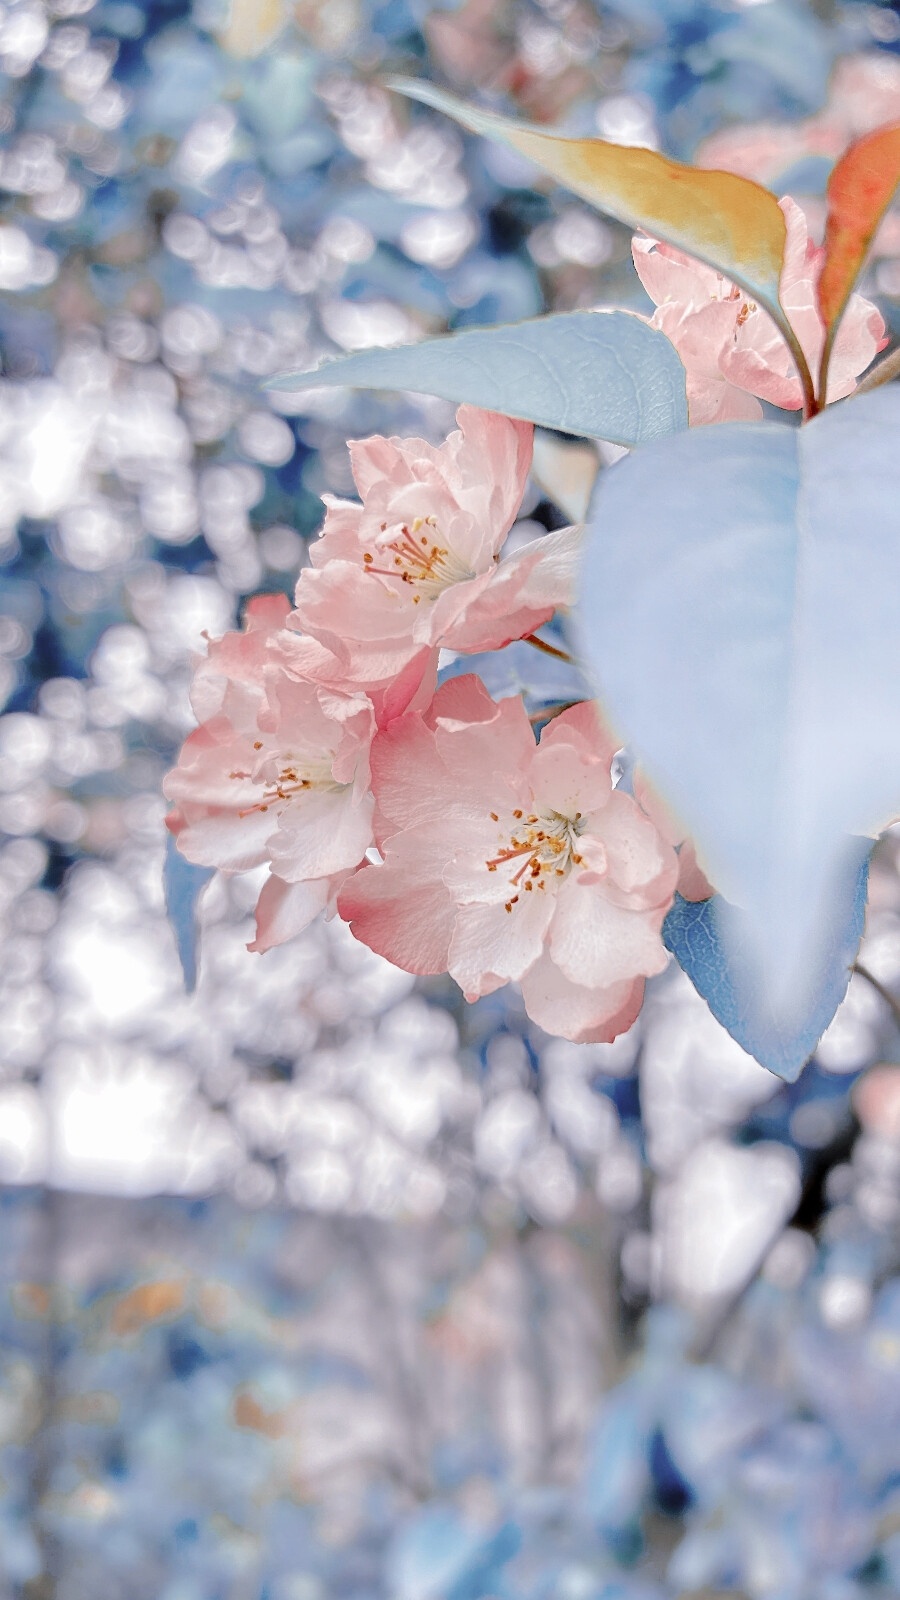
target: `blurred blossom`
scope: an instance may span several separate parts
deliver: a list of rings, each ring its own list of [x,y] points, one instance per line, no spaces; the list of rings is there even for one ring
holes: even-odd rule
[[[847,994],[831,1023],[817,1046],[816,1060],[827,1071],[834,1073],[851,1073],[858,1070],[871,1058],[885,1004],[875,990],[859,974],[853,974]]]
[[[666,986],[645,1004],[644,1021],[646,1040],[641,1059],[642,1106],[649,1163],[662,1174],[678,1170],[684,1160],[709,1134],[741,1123],[752,1108],[765,1103],[776,1092],[777,1081],[748,1055],[716,1021],[687,979],[675,970],[667,975]]]
[[[52,282],[58,272],[58,260],[52,251],[34,246],[24,231],[16,226],[1,226],[0,231],[0,288],[11,291],[18,291],[46,285]]]
[[[331,339],[344,350],[363,349],[409,343],[422,336],[422,331],[406,311],[391,302],[377,300],[363,303],[335,300],[322,305],[320,313],[323,326]]]
[[[645,98],[640,96],[622,95],[610,95],[599,103],[596,113],[596,127],[601,136],[615,143],[650,148],[658,148],[659,141],[656,133],[653,105]]]
[[[828,1327],[844,1330],[858,1326],[863,1322],[871,1303],[871,1292],[868,1284],[858,1278],[844,1274],[834,1274],[825,1278],[819,1290],[819,1305],[822,1318]]]
[[[23,78],[31,69],[33,64],[43,49],[48,37],[49,25],[45,10],[41,4],[32,4],[25,2],[4,7],[0,20],[0,63],[4,72],[13,78]]]
[[[199,117],[182,140],[176,160],[176,167],[179,174],[187,183],[199,186],[212,177],[229,158],[237,125],[236,115],[229,108],[220,105],[212,108]]]
[[[400,236],[401,245],[408,256],[415,261],[443,270],[449,269],[457,262],[478,236],[478,227],[472,216],[464,211],[437,211],[419,215],[405,225]]]
[[[293,433],[289,426],[270,412],[256,411],[247,414],[242,421],[238,433],[238,437],[241,448],[250,458],[270,466],[283,466],[294,454],[295,442]]]
[[[773,1143],[759,1144],[744,1150],[732,1147],[719,1140],[709,1140],[695,1149],[675,1177],[657,1191],[654,1203],[661,1244],[661,1287],[692,1306],[733,1294],[755,1273],[787,1218],[792,1214],[799,1196],[799,1172],[795,1152]]]

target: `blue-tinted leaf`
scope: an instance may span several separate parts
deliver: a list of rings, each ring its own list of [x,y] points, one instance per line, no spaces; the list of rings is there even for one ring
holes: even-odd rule
[[[456,403],[466,402],[566,432],[601,438],[631,447],[687,427],[685,376],[681,362],[667,338],[634,316],[621,312],[575,312],[494,328],[468,330],[419,344],[361,351],[328,362],[311,372],[282,374],[270,380],[266,387],[283,391],[341,385],[429,393]]]
[[[718,928],[733,973],[747,973],[740,996],[766,995],[765,1033],[773,1019],[787,1037],[805,1038],[822,1024],[820,985],[834,949],[854,923],[850,908],[861,836],[875,836],[900,810],[900,452],[900,392],[883,390],[832,408],[801,430],[775,424],[728,424],[661,441],[600,475],[583,578],[582,641],[607,710],[697,842],[703,863],[720,892],[746,914],[740,924],[719,918]]]
[[[179,853],[173,835],[167,835],[164,869],[164,888],[167,915],[173,931],[187,991],[192,992],[196,984],[198,928],[197,921],[198,898],[213,874],[212,869],[190,863]]]
[[[843,999],[864,928],[870,840],[859,841],[861,860],[842,900],[843,922],[834,920],[827,949],[823,949],[812,1004],[791,1029],[785,1026],[771,1008],[764,986],[754,982],[752,941],[741,933],[741,915],[718,895],[705,902],[691,903],[677,895],[663,927],[663,939],[719,1021],[750,1055],[786,1081],[795,1082]],[[730,921],[733,931],[726,944],[722,936],[723,919]]]

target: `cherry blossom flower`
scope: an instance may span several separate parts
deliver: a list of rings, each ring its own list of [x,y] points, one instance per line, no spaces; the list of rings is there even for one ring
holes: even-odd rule
[[[521,502],[531,461],[533,426],[462,404],[457,413],[458,429],[438,448],[416,439],[374,437],[350,443],[351,462],[362,505],[325,496],[327,513],[321,538],[311,547],[312,566],[300,573],[292,626],[328,650],[328,662],[313,672],[326,674],[334,661],[340,664],[343,681],[375,693],[407,674],[420,680],[436,658],[439,646],[465,653],[498,648],[546,623],[558,606],[571,603],[578,530],[571,527],[532,541],[501,562],[500,552]]]
[[[479,679],[471,674],[443,685],[427,713],[408,713],[375,738],[372,749],[376,836],[384,864],[363,866],[342,888],[337,907],[358,938],[399,966],[418,974],[450,971],[470,1000],[518,980],[529,1015],[546,1030],[579,1041],[610,1040],[630,1025],[641,1006],[645,976],[660,971],[668,960],[659,932],[673,896],[678,870],[676,852],[632,798],[611,786],[610,767],[616,744],[589,701],[569,709],[546,726],[537,745],[520,697],[493,702]]]
[[[191,700],[200,725],[189,736],[162,787],[176,808],[168,823],[180,850],[191,862],[234,873],[269,863],[271,872],[257,906],[257,939],[249,948],[261,951],[298,933],[331,901],[345,875],[359,864],[372,840],[372,799],[369,789],[368,753],[375,723],[368,697],[332,691],[288,673],[273,653],[290,607],[286,596],[262,596],[248,603],[244,628],[210,644],[207,657],[197,665]]]
[[[668,245],[638,235],[633,242],[634,263],[645,288],[658,307],[650,323],[667,334],[685,364],[690,418],[692,425],[759,418],[764,414],[756,396],[784,409],[801,409],[803,401],[802,389],[789,348],[772,319],[736,286],[712,269]],[[780,288],[780,299],[813,373],[817,372],[826,334],[816,302],[816,285],[825,253],[810,242],[805,214],[788,196],[780,202],[788,229]],[[873,304],[854,292],[838,331],[829,372],[827,400],[834,401],[852,392],[858,377],[886,342],[883,318]]]

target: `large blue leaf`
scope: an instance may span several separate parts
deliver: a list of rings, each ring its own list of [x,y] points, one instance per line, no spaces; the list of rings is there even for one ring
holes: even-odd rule
[[[567,432],[634,446],[688,427],[684,368],[668,339],[636,317],[623,312],[573,312],[506,326],[464,331],[422,343],[353,353],[327,362],[310,372],[282,374],[268,381],[267,388],[286,391],[341,385],[428,393],[456,403],[465,402]]]
[[[843,900],[843,920],[835,919],[826,948],[821,951],[812,1005],[789,1027],[772,1010],[764,987],[754,980],[752,941],[741,937],[741,914],[717,895],[705,902],[691,903],[678,894],[662,928],[663,940],[719,1021],[747,1052],[772,1072],[793,1083],[812,1054],[846,992],[864,926],[871,840],[859,841],[860,860],[851,874]],[[723,922],[730,922],[732,935],[723,937]]]
[[[700,430],[652,445],[600,476],[585,564],[581,621],[584,651],[610,715],[693,836],[713,883],[744,918],[718,918],[718,932],[743,1004],[765,1003],[764,1030],[773,1022],[787,1036],[805,1037],[819,1029],[827,956],[849,927],[861,836],[875,836],[900,810],[900,393],[887,388],[831,408],[803,429],[774,424],[731,424]]]
[[[178,850],[173,835],[167,835],[164,868],[164,887],[166,910],[173,932],[184,976],[186,989],[189,993],[195,988],[197,973],[197,950],[198,936],[197,913],[199,896],[213,875],[213,869],[196,865],[186,860]]]

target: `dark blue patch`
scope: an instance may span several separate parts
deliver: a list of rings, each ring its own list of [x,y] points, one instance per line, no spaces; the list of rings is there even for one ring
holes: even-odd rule
[[[661,1510],[672,1516],[682,1515],[692,1505],[694,1497],[688,1484],[678,1470],[670,1454],[663,1433],[656,1429],[650,1444],[649,1461],[653,1482],[655,1498]]]
[[[167,838],[164,871],[165,902],[168,918],[172,927],[184,975],[186,989],[190,992],[195,988],[197,974],[197,946],[198,932],[196,914],[199,895],[213,874],[210,868],[200,867],[188,862],[178,851],[174,838],[170,834]]]
[[[168,1336],[167,1345],[167,1356],[172,1373],[178,1379],[183,1381],[189,1378],[200,1368],[209,1364],[211,1358],[205,1349],[194,1339],[177,1330],[173,1330]]]

